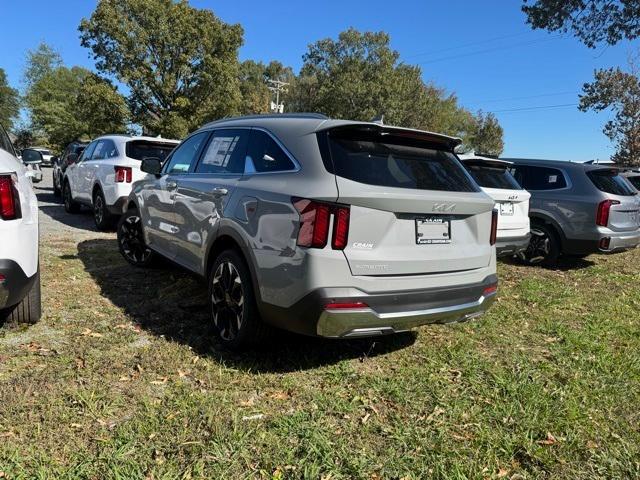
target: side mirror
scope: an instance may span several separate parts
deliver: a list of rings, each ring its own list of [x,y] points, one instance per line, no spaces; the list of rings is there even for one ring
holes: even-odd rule
[[[162,168],[162,164],[159,158],[153,157],[146,157],[142,159],[141,167],[141,171],[149,174],[156,175],[160,175]]]
[[[74,153],[69,153],[71,154],[67,155],[66,160],[67,165],[70,165],[76,163],[78,159],[78,155]]]
[[[42,153],[36,150],[27,148],[22,151],[22,160],[24,164],[42,163],[43,158]]]

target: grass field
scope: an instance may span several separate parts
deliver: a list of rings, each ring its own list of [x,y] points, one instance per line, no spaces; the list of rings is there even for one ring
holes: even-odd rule
[[[640,251],[611,256],[594,256],[556,271],[500,264],[500,297],[489,314],[471,324],[425,327],[416,333],[365,341],[327,341],[289,336],[261,351],[242,355],[220,352],[211,341],[206,322],[204,289],[195,279],[175,269],[135,270],[122,260],[109,236],[79,242],[61,235],[43,243],[41,255],[45,317],[37,326],[4,326],[0,332],[0,478],[176,479],[181,478],[351,479],[486,478],[639,478],[640,470]]]

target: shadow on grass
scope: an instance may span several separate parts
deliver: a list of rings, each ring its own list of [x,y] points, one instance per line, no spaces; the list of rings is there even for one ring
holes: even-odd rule
[[[526,266],[530,268],[543,268],[548,270],[567,271],[585,269],[595,265],[595,262],[587,258],[568,256],[563,256],[558,259],[557,265],[550,267],[539,265],[528,265],[514,257],[510,257],[500,258],[500,261],[511,265],[522,266]]]
[[[190,346],[196,353],[214,358],[221,363],[251,372],[286,372],[309,369],[324,365],[330,365],[346,359],[373,357],[404,348],[414,343],[417,335],[412,332],[374,339],[336,340],[306,337],[280,331],[273,342],[257,350],[240,353],[227,352],[214,342],[207,310],[207,295],[205,283],[197,277],[167,262],[160,262],[156,268],[140,269],[130,266],[119,253],[115,239],[94,239],[81,242],[78,246],[78,256],[83,263],[85,269],[95,280],[101,289],[101,293],[133,319],[142,328],[158,336]],[[68,255],[59,257],[64,260],[72,260]]]

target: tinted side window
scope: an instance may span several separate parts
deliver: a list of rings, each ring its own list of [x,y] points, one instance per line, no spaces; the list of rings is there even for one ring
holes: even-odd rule
[[[92,142],[83,152],[81,156],[79,157],[79,161],[85,161],[88,159],[90,159],[96,146],[97,142]]]
[[[249,134],[249,130],[238,129],[238,130],[225,129],[216,131],[212,134],[207,147],[203,155],[196,168],[196,173],[220,174],[231,173],[235,173],[240,174],[244,172],[245,159]]]
[[[638,194],[629,183],[615,170],[596,170],[587,172],[587,175],[595,186],[601,191],[611,194],[623,196],[630,196]]]
[[[633,184],[636,189],[640,190],[640,176],[631,176],[633,177],[628,177],[627,180],[628,180]]]
[[[118,152],[114,142],[109,139],[105,139],[99,141],[96,146],[91,158],[93,160],[98,160],[112,158],[116,157],[118,154]]]
[[[265,172],[286,171],[295,170],[295,165],[293,162],[271,136],[264,132],[259,130],[252,130],[247,154],[252,159],[256,172]]]
[[[200,132],[188,138],[176,148],[170,157],[164,171],[166,173],[187,173],[199,156],[204,143],[209,136],[209,132]]]
[[[0,126],[0,148],[11,154],[15,156],[15,152],[13,148],[12,144],[7,134],[2,126]]]
[[[552,190],[564,188],[568,185],[562,171],[554,168],[534,166],[529,165],[525,167],[519,166],[515,167],[514,177],[526,190]]]

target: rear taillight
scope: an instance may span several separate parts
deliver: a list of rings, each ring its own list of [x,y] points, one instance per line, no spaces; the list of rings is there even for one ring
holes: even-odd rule
[[[115,174],[115,179],[116,183],[132,183],[132,167],[114,166]]]
[[[4,220],[13,220],[20,217],[20,206],[19,195],[15,185],[15,180],[13,175],[0,175],[0,217]]]
[[[490,239],[490,245],[495,245],[497,238],[498,216],[498,211],[494,209],[492,212],[491,226]]]
[[[307,199],[297,198],[293,198],[292,202],[299,214],[300,218],[300,227],[297,242],[298,246],[314,248],[324,248],[328,242],[329,228],[331,216],[334,215],[334,221],[331,244],[333,249],[340,250],[344,249],[347,244],[349,226],[350,210],[348,206],[319,202]]]
[[[596,225],[605,227],[608,226],[611,206],[620,204],[620,202],[616,200],[605,200],[599,203],[596,215]]]

